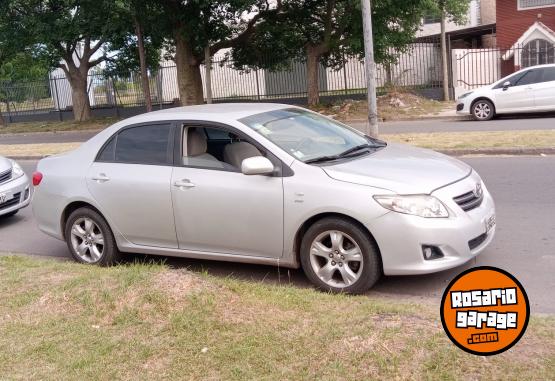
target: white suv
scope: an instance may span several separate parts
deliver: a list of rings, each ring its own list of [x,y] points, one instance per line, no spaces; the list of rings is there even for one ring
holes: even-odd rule
[[[472,115],[475,120],[483,121],[492,119],[497,114],[542,112],[555,111],[555,64],[528,67],[506,77],[491,85],[485,86],[464,94],[458,98],[457,111],[458,115]]]

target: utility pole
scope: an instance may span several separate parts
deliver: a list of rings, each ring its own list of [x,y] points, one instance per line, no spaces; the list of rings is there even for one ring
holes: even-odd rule
[[[212,103],[212,98],[211,77],[211,60],[210,47],[208,44],[205,49],[205,57],[204,61],[205,67],[205,81],[207,105]]]
[[[371,3],[370,0],[361,0],[362,9],[364,42],[366,76],[368,103],[368,126],[366,130],[367,135],[376,138],[378,137],[378,123],[377,110],[376,87],[376,69],[374,59],[373,34],[372,29]]]
[[[443,97],[444,101],[449,101],[450,99],[449,89],[448,58],[446,36],[446,17],[445,6],[444,2],[440,2],[441,11],[440,30],[440,40],[442,59],[442,77]]]

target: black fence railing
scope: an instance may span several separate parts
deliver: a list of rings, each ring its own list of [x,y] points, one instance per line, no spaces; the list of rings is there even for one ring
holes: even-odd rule
[[[485,49],[457,49],[452,51],[453,59],[453,86],[460,91],[469,90],[491,84],[512,73],[518,70],[529,67],[544,64],[555,64],[555,45],[543,39],[536,39],[522,45],[517,45],[507,48],[502,48],[498,47]]]
[[[246,100],[259,101],[287,100],[299,103],[305,102],[307,91],[306,77],[307,71],[305,62],[293,61],[282,70],[269,70],[261,69],[237,70],[230,60],[215,59],[212,65],[211,78],[213,99],[218,102]],[[47,118],[66,118],[72,108],[71,85],[59,69],[43,81],[8,83],[0,83],[0,110],[8,121]],[[410,89],[434,89],[441,87],[441,58],[438,41],[412,43],[407,49],[396,54],[397,58],[395,63],[377,66],[377,80],[378,88],[392,86]],[[139,75],[134,73],[112,76],[97,72],[89,75],[87,89],[90,103],[93,110],[100,110],[117,115],[124,109],[144,107],[145,100]],[[321,97],[352,97],[366,93],[364,62],[356,58],[347,58],[343,66],[336,69],[321,66],[319,72],[319,88]],[[154,106],[161,108],[177,104],[179,97],[176,66],[172,63],[164,62],[161,68],[149,78],[151,92],[150,97]],[[204,82],[204,67],[201,71]]]

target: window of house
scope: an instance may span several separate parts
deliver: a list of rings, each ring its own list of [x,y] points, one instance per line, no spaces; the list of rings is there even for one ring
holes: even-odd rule
[[[544,64],[555,63],[555,45],[546,40],[542,39],[535,39],[525,45],[521,53],[522,63],[522,67],[527,67]]]
[[[518,9],[529,9],[545,7],[555,6],[555,0],[518,0]]]

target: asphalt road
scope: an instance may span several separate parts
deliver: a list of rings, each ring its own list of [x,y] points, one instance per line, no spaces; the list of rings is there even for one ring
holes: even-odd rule
[[[555,156],[543,157],[479,157],[462,159],[477,169],[495,198],[497,209],[497,236],[491,245],[474,261],[456,269],[435,274],[419,276],[384,277],[370,293],[397,298],[423,299],[439,303],[443,291],[449,281],[466,268],[482,265],[496,266],[511,272],[520,280],[529,295],[533,312],[555,313],[554,295],[555,291],[555,216]],[[0,219],[0,252],[14,252],[68,258],[69,254],[65,243],[46,236],[36,228],[31,209],[27,208],[11,219]],[[166,259],[171,266],[187,267],[193,270],[205,270],[217,276],[232,276],[259,281],[282,283],[290,282],[300,287],[308,287],[308,282],[300,270],[292,271],[265,266],[182,259]],[[36,162],[21,162],[28,173],[34,170]]]
[[[386,122],[380,124],[380,134],[405,133],[434,132],[467,131],[495,131],[528,130],[548,130],[555,129],[555,114],[551,115],[542,114],[542,115],[531,115],[516,117],[507,117],[485,122],[477,122],[469,119],[449,120],[440,120],[434,119],[410,121]],[[0,144],[21,144],[83,142],[89,139],[97,133],[96,131],[73,131],[69,132],[55,132],[20,134],[0,134]],[[353,122],[352,126],[359,129],[364,129],[365,124]]]

